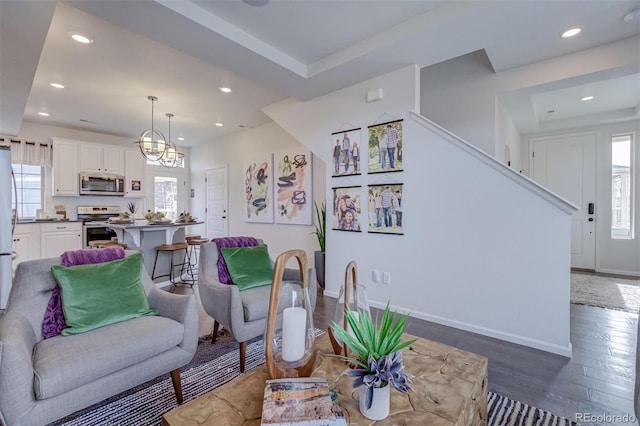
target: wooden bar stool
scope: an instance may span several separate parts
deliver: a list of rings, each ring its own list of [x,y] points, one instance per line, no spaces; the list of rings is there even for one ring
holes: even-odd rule
[[[152,280],[154,279],[168,276],[171,283],[171,287],[170,291],[174,290],[176,286],[182,284],[191,286],[193,289],[193,283],[186,282],[182,280],[182,274],[185,269],[187,258],[187,251],[188,245],[185,241],[180,243],[166,244],[160,245],[155,247],[156,253],[152,274]],[[155,272],[157,264],[158,256],[160,252],[170,253],[170,269],[168,274],[165,274],[156,276]],[[179,264],[174,264],[174,252],[184,250],[183,261]],[[180,273],[177,277],[174,273],[175,268],[180,267]]]
[[[89,242],[90,249],[91,248],[104,248],[116,246],[119,246],[126,250],[128,246],[126,244],[111,240],[96,240]]]
[[[118,243],[113,242],[110,240],[93,240],[88,243],[89,247],[92,248],[102,248],[113,245]]]
[[[186,272],[190,277],[188,280],[194,283],[197,283],[198,264],[200,248],[201,244],[209,242],[209,239],[205,238],[200,238],[198,235],[198,238],[193,237],[191,238],[187,238],[188,249],[187,262],[187,268]]]

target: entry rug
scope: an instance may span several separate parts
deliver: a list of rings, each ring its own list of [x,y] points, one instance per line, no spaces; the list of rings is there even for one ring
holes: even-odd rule
[[[528,405],[502,396],[492,392],[488,392],[488,425],[501,425],[544,426],[561,426],[578,425],[576,423],[537,408]]]
[[[640,306],[640,280],[609,277],[579,273],[571,273],[571,303],[624,311],[638,314]]]
[[[177,406],[171,380],[168,374],[160,378],[133,389],[66,418],[51,425],[80,426],[161,426],[161,416]],[[181,373],[184,401],[189,401],[231,380],[239,375],[239,354],[237,349],[231,351],[231,346],[237,348],[237,344],[231,337],[212,345],[206,341],[200,343],[195,357],[197,365],[187,369]],[[555,415],[493,393],[488,392],[488,426],[527,425],[547,425],[562,426],[575,424]],[[246,372],[264,363],[264,348],[262,339],[247,344],[246,361]],[[228,352],[215,358],[204,360],[200,353],[220,344],[230,347]]]

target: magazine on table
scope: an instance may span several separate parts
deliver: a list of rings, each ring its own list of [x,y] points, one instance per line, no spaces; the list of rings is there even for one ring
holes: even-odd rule
[[[289,378],[269,380],[266,381],[263,403],[261,426],[347,426],[341,406],[337,403],[337,393],[329,387],[327,380],[323,378]]]

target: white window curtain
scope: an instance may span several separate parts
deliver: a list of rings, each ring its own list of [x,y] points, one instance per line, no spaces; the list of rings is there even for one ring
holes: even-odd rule
[[[11,150],[12,162],[14,164],[24,164],[38,166],[51,166],[52,163],[51,142],[44,142],[30,141],[0,136],[0,145],[9,146]]]

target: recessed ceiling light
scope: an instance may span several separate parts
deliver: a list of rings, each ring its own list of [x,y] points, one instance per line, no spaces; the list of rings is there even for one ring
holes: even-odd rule
[[[94,42],[93,40],[85,35],[81,34],[77,32],[70,32],[71,38],[75,41],[84,44],[90,44]]]
[[[231,88],[227,87],[219,87],[219,90],[225,93],[230,93],[232,91]]]
[[[594,99],[594,96],[586,96],[581,98],[581,101],[589,101]]]
[[[51,86],[55,88],[62,89],[65,87],[63,84],[59,83],[50,83],[50,87]]]
[[[218,123],[220,122],[214,124],[216,125],[214,126],[221,127],[223,126],[223,123]]]
[[[581,34],[582,29],[578,27],[574,27],[566,30],[563,33],[562,31],[561,37],[564,38],[569,38],[578,35],[580,32]]]
[[[49,117],[50,115],[49,113],[45,112],[38,112],[38,115],[45,117]]]
[[[184,141],[185,140],[184,137],[178,137],[177,139],[180,141]]]

